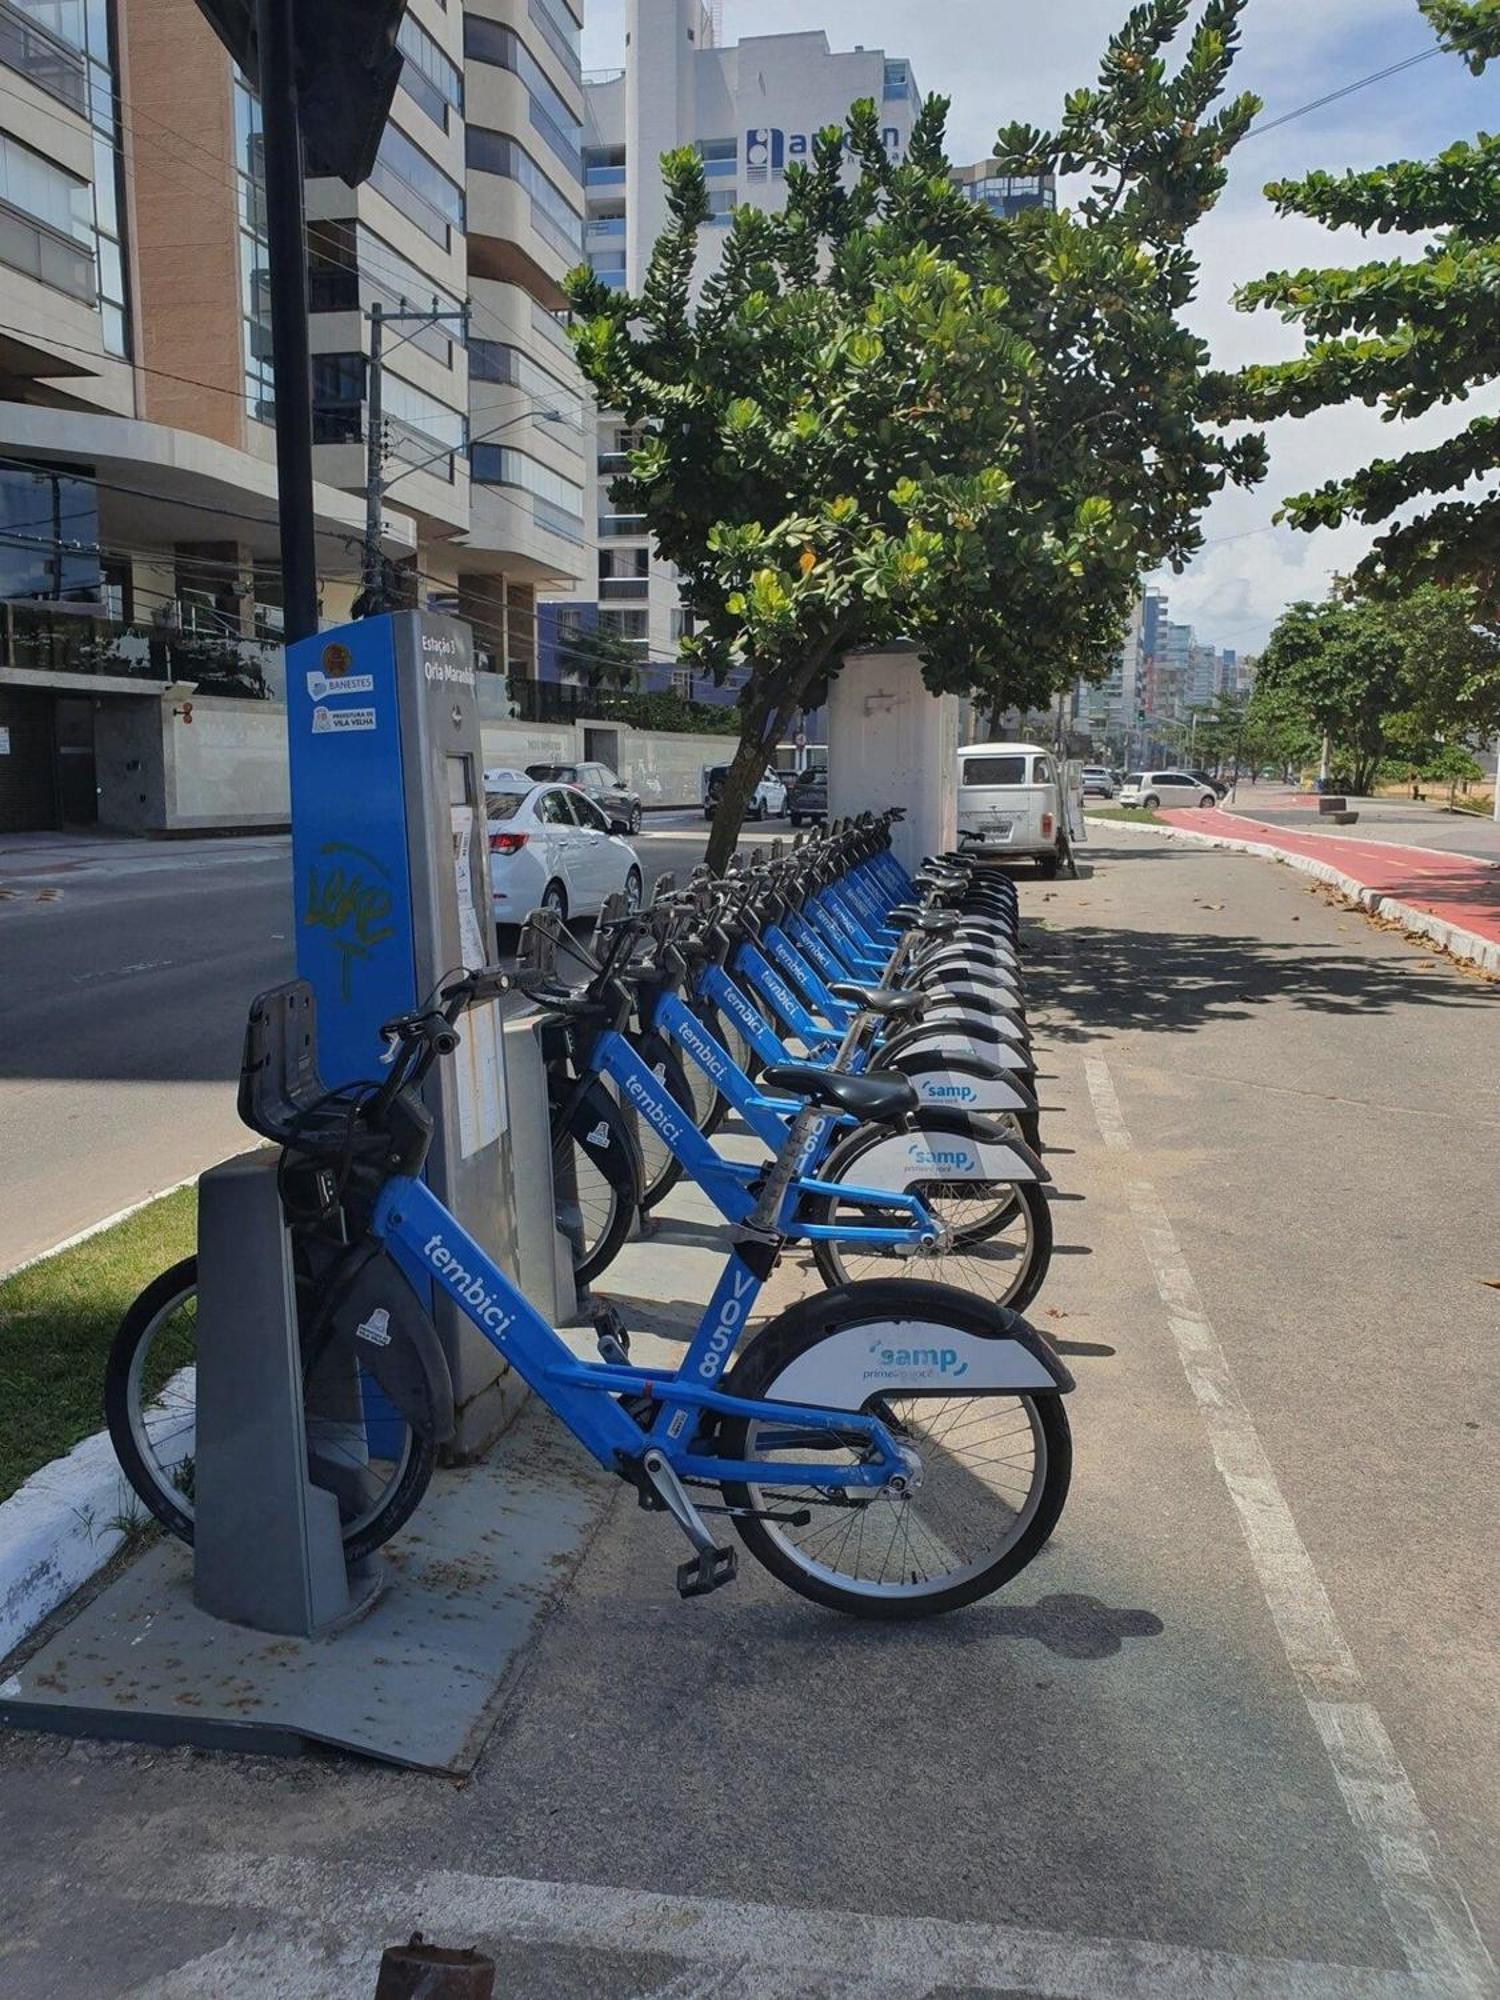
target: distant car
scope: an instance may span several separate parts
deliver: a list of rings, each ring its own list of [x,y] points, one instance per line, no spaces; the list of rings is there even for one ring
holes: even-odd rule
[[[786,777],[774,769],[769,769],[757,784],[746,808],[746,818],[757,821],[780,816],[786,809],[788,793]],[[728,763],[702,767],[701,779],[704,820],[713,820],[729,769]]]
[[[1179,770],[1158,770],[1148,772],[1127,774],[1118,794],[1119,805],[1152,809],[1159,807],[1212,807],[1218,804],[1218,795],[1212,785],[1200,781],[1190,773]]]
[[[1201,770],[1194,770],[1188,774],[1198,782],[1211,788],[1221,800],[1227,794],[1229,787],[1227,783]]]
[[[619,891],[633,910],[643,900],[643,873],[634,848],[613,832],[608,817],[580,790],[570,786],[534,782],[527,774],[496,770],[485,772],[487,829],[492,913],[495,924],[520,925],[533,909],[547,908],[566,919],[596,914],[609,896]]]
[[[584,792],[607,817],[613,832],[634,835],[641,831],[642,809],[640,795],[625,784],[607,764],[596,761],[564,764],[537,764],[526,767],[526,773],[533,781],[561,783],[574,786]]]
[[[1082,789],[1084,798],[1097,797],[1109,799],[1114,797],[1116,788],[1114,776],[1108,767],[1085,765],[1082,770]]]
[[[810,821],[822,822],[827,820],[828,806],[828,771],[826,766],[810,766],[793,780],[788,796],[787,805],[792,827],[797,828]]]

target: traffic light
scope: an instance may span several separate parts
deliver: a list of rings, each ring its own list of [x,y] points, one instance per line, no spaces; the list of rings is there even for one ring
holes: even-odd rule
[[[339,177],[352,187],[362,183],[371,171],[403,64],[397,39],[407,0],[297,0],[294,13],[297,89],[308,174]],[[200,10],[234,60],[259,89],[257,0],[196,0]]]

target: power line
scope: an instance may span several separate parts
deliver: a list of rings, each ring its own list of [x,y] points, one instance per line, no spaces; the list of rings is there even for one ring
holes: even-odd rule
[[[1439,43],[1427,49],[1371,74],[1353,81],[1301,107],[1253,125],[1245,135],[1246,139],[1263,135],[1293,121],[1337,102],[1369,86],[1400,74],[1430,60],[1445,52]]]

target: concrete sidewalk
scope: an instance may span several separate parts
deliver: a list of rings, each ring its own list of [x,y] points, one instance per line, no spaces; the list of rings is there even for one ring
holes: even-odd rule
[[[1055,1197],[1056,1261],[1031,1316],[1059,1340],[1073,1372],[1074,1490],[1044,1557],[996,1599],[926,1625],[871,1627],[816,1610],[747,1564],[735,1589],[690,1605],[675,1597],[676,1538],[625,1489],[591,1472],[601,1523],[570,1586],[535,1635],[474,1778],[463,1788],[328,1757],[288,1764],[25,1739],[0,1742],[0,1844],[7,1858],[0,1986],[9,2000],[368,2000],[381,1945],[413,1930],[497,1955],[500,1991],[536,2000],[940,2000],[1005,1995],[1014,2000],[1483,2000],[1500,1928],[1500,1601],[1489,1522],[1500,1471],[1500,1325],[1486,1161],[1500,1139],[1494,994],[1250,858],[1109,831],[1078,882],[1021,886],[1035,950],[1027,958]],[[682,1193],[653,1240],[630,1247],[604,1286],[672,1352],[723,1260],[723,1241]]]

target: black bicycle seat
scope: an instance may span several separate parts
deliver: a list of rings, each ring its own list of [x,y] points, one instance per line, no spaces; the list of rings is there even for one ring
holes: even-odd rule
[[[761,1072],[764,1084],[773,1090],[784,1091],[825,1107],[841,1110],[863,1121],[893,1124],[916,1109],[917,1093],[909,1078],[894,1072],[876,1071],[859,1074],[829,1071],[805,1064],[772,1065]]]
[[[915,929],[933,935],[946,935],[957,929],[962,921],[961,913],[951,910],[933,909],[922,912],[915,922]]]
[[[850,982],[833,982],[828,989],[834,997],[872,1013],[894,1019],[914,1018],[921,1010],[925,997],[919,992],[871,988]]]

